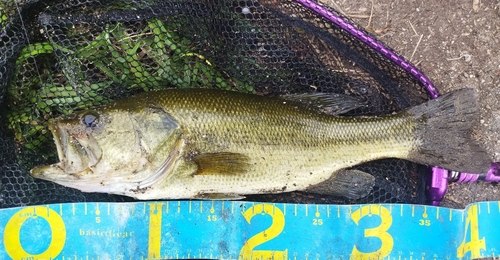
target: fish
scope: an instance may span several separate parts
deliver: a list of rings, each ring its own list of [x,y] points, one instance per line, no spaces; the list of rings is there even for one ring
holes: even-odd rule
[[[474,137],[472,129],[478,117],[478,107],[475,89],[464,88],[400,112],[384,116],[346,116],[341,113],[360,106],[353,102],[342,108],[342,97],[329,100],[334,107],[339,107],[335,113],[325,113],[324,107],[311,105],[316,100],[328,100],[323,94],[313,94],[310,98],[291,96],[268,97],[214,89],[170,89],[146,92],[98,107],[76,112],[70,116],[57,118],[48,123],[56,145],[59,162],[49,165],[37,166],[30,171],[32,176],[86,192],[97,192],[123,195],[142,200],[167,199],[241,199],[250,194],[269,194],[296,191],[304,191],[356,199],[366,196],[374,185],[374,176],[351,167],[370,161],[386,158],[397,158],[463,172],[484,172],[489,169],[491,158],[480,146]]]

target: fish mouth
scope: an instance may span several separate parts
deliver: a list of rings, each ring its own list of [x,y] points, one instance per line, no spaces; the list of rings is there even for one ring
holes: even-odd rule
[[[95,139],[91,134],[86,132],[85,129],[71,128],[71,124],[61,121],[59,122],[49,122],[49,128],[52,133],[57,148],[57,152],[60,162],[54,165],[62,169],[67,174],[72,174],[89,171],[101,160],[102,150]]]

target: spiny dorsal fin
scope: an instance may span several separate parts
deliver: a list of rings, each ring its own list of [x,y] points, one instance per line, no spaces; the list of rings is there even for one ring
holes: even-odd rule
[[[331,93],[303,93],[301,94],[294,94],[284,95],[278,96],[282,99],[290,101],[304,105],[304,106],[317,109],[322,112],[333,115],[340,115],[361,107],[365,104],[358,98],[346,95]]]
[[[247,172],[250,166],[249,160],[250,161],[249,157],[243,154],[237,153],[221,152],[223,153],[207,153],[198,155],[193,158],[193,160],[198,166],[198,171],[193,175],[233,175],[242,174]]]

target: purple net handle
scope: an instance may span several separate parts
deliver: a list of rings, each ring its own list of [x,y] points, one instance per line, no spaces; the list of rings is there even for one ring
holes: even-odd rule
[[[439,96],[439,92],[428,78],[418,69],[412,64],[406,61],[405,58],[397,54],[392,50],[388,48],[378,41],[370,36],[364,31],[356,28],[356,26],[319,4],[310,0],[294,0],[297,2],[310,9],[343,29],[367,45],[408,72],[426,88],[431,98],[436,98]]]

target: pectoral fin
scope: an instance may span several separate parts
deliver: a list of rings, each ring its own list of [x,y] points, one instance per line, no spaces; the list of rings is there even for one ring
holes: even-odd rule
[[[305,191],[313,193],[345,197],[349,199],[359,199],[364,197],[368,195],[372,190],[375,183],[375,177],[368,173],[359,170],[349,169],[345,169],[333,174],[331,178],[325,181],[315,185],[309,187]]]
[[[249,157],[243,154],[237,153],[232,153],[224,152],[222,153],[208,153],[195,156],[192,160],[198,165],[198,169],[193,175],[236,175],[246,173],[251,165]]]

